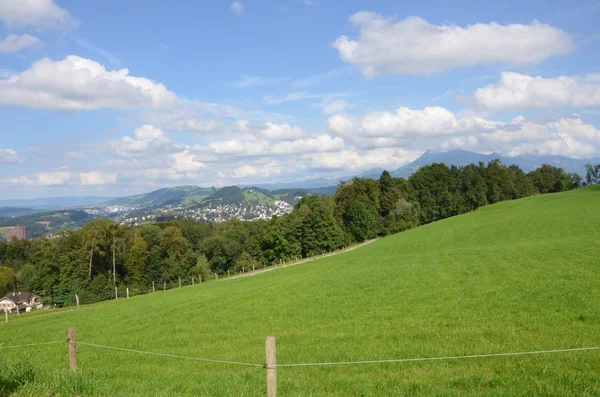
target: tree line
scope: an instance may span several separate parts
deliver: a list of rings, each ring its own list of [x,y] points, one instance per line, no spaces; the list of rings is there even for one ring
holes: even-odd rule
[[[301,198],[290,214],[266,220],[247,222],[235,220],[217,224],[208,224],[185,220],[147,224],[135,227],[124,226],[106,219],[94,219],[78,230],[68,230],[59,238],[45,238],[22,241],[0,242],[0,295],[13,291],[34,292],[46,297],[47,302],[60,306],[74,304],[74,294],[79,294],[84,303],[114,298],[114,288],[127,286],[133,294],[148,293],[153,282],[158,286],[197,276],[207,280],[219,275],[266,267],[277,263],[337,250],[359,242],[404,231],[424,224],[471,211],[488,204],[540,194],[565,191],[600,182],[600,165],[588,165],[585,180],[560,168],[546,164],[527,174],[517,166],[505,166],[497,159],[486,164],[482,163],[458,167],[437,163],[422,167],[407,179],[393,177],[385,170],[378,179],[357,178],[339,184],[333,197],[307,195]]]

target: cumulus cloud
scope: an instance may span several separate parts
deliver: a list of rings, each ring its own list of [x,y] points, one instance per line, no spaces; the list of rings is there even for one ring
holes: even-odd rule
[[[294,139],[301,138],[304,134],[303,128],[296,126],[292,126],[288,124],[276,124],[268,121],[260,131],[260,136],[267,139],[279,140]]]
[[[313,167],[324,169],[331,169],[364,170],[372,168],[379,167],[394,169],[413,161],[424,152],[420,150],[407,150],[403,148],[379,148],[362,152],[351,149],[328,153],[308,156]]]
[[[488,23],[479,23],[463,27],[455,25],[434,25],[419,17],[410,17],[399,21],[395,18],[386,18],[376,13],[362,11],[350,17],[351,22],[360,29],[358,39],[351,39],[346,36],[339,37],[333,44],[343,61],[360,66],[364,75],[373,78],[388,74],[427,73],[436,73],[454,68],[471,66],[483,64],[506,63],[518,65],[532,65],[544,60],[551,56],[567,54],[575,48],[574,42],[568,33],[555,27],[535,21],[529,24],[518,24],[502,25],[494,22]]]
[[[111,143],[118,155],[129,157],[132,156],[144,156],[153,155],[159,152],[166,152],[178,150],[179,145],[175,144],[170,138],[165,135],[163,131],[151,125],[146,124],[139,127],[134,131],[135,138],[127,136],[118,141]]]
[[[38,38],[29,34],[17,35],[11,34],[0,40],[0,53],[4,54],[18,52],[28,47],[37,46],[41,45],[43,43]]]
[[[273,175],[277,175],[281,173],[281,165],[275,160],[271,160],[266,164],[262,165],[258,165],[244,164],[234,169],[231,174],[232,177],[237,178],[255,177],[256,176],[268,177]]]
[[[12,28],[32,28],[40,30],[73,26],[78,23],[76,19],[72,17],[68,11],[60,7],[52,0],[0,0],[0,20],[8,26]]]
[[[476,117],[457,118],[451,111],[441,107],[426,107],[421,110],[417,110],[404,107],[400,107],[394,112],[383,111],[375,112],[366,115],[359,121],[353,121],[349,117],[341,115],[334,115],[327,121],[330,131],[339,135],[354,136],[358,135],[376,137],[392,137],[433,136],[451,135],[471,131],[485,130],[495,127],[499,123]]]
[[[94,61],[76,56],[69,56],[60,62],[45,58],[34,63],[31,68],[11,77],[0,81],[0,104],[20,105],[32,108],[63,110],[69,110],[111,108],[160,108],[172,106],[177,103],[177,96],[163,85],[146,78],[130,76],[128,69],[112,70],[106,70],[104,66]]]
[[[18,156],[17,152],[11,149],[0,149],[0,164],[18,163],[20,160],[19,156]]]
[[[244,10],[244,6],[242,2],[238,1],[234,1],[231,5],[230,8],[235,14],[240,15],[242,14]]]
[[[252,141],[244,141],[237,139],[223,141],[211,142],[208,146],[213,152],[219,155],[259,156],[272,155],[292,155],[296,154],[324,152],[339,150],[344,148],[344,140],[338,137],[332,137],[326,133],[320,135],[301,139],[280,141],[272,143],[266,140]]]
[[[589,75],[581,77],[562,76],[551,78],[536,77],[513,72],[503,72],[499,82],[476,90],[473,97],[475,106],[492,111],[509,111],[547,108],[559,106],[566,106],[580,108],[589,108],[600,107],[600,74]]]
[[[37,174],[37,184],[43,186],[64,185],[68,183],[71,177],[71,173],[64,171],[57,171],[53,172],[42,172]]]
[[[221,130],[225,127],[225,123],[219,120],[209,119],[204,120],[202,119],[187,119],[183,120],[178,120],[174,122],[167,125],[166,129],[170,131],[188,131],[204,133],[212,133]]]
[[[186,172],[184,173],[194,172],[198,171],[207,166],[196,159],[196,155],[187,149],[180,152],[171,154],[170,158],[172,162],[172,169],[176,172]]]
[[[117,180],[117,176],[115,173],[93,172],[89,172],[85,173],[79,173],[81,185],[88,186],[107,185],[111,184],[115,184]]]

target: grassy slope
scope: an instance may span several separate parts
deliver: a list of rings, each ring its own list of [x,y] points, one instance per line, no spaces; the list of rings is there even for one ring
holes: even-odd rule
[[[0,343],[12,344],[65,338],[69,324],[77,327],[80,341],[177,354],[260,363],[264,362],[264,339],[269,333],[277,337],[279,363],[381,359],[519,351],[600,345],[600,273],[598,269],[600,246],[600,187],[503,203],[392,236],[352,252],[254,277],[204,284],[127,300],[108,302],[81,310],[20,319],[0,325]],[[279,368],[278,378],[281,395],[554,395],[598,395],[600,391],[600,351],[578,353],[341,367]],[[80,346],[78,352],[82,372],[113,389],[113,395],[263,395],[265,370],[145,356]],[[2,350],[11,357],[28,356],[48,372],[68,369],[67,344],[30,349]]]

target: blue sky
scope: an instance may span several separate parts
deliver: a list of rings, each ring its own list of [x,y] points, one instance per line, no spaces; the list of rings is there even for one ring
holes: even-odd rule
[[[600,27],[600,4],[592,1],[481,2],[477,1],[429,2],[297,0],[277,1],[155,1],[129,0],[94,2],[58,0],[0,0],[0,199],[65,195],[127,195],[180,184],[218,186],[350,175],[381,167],[395,170],[428,150],[462,149],[515,155],[527,153],[589,158],[600,155]]]

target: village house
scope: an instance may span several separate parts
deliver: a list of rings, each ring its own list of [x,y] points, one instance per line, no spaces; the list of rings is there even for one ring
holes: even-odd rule
[[[40,297],[31,293],[21,292],[13,293],[8,294],[1,299],[0,300],[0,311],[8,310],[10,313],[14,310],[18,309],[19,312],[29,312],[33,308],[41,308]]]

